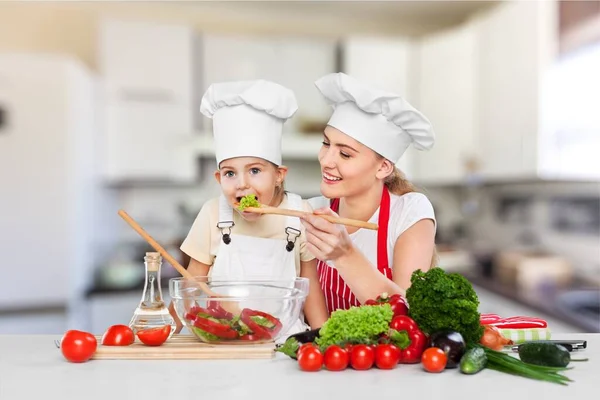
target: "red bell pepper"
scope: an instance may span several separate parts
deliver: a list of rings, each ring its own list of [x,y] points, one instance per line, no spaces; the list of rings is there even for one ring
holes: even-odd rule
[[[218,301],[208,301],[207,304],[207,309],[210,314],[216,318],[221,319],[232,320],[234,316],[233,315],[233,314],[224,309]]]
[[[239,336],[238,332],[231,326],[226,322],[220,322],[214,318],[208,317],[204,317],[200,315],[194,320],[194,326],[203,330],[211,334],[224,339],[234,339]]]
[[[421,356],[427,345],[427,337],[419,328],[416,322],[411,318],[405,315],[401,315],[399,316],[395,316],[390,324],[390,329],[392,329],[400,332],[404,331],[407,333],[410,340],[410,344],[400,352],[400,362],[407,364],[420,362]]]
[[[282,328],[282,324],[280,320],[269,314],[261,311],[246,308],[241,311],[240,318],[241,322],[245,324],[253,333],[255,337],[263,339],[270,339],[277,335]]]
[[[192,322],[197,318],[199,314],[202,316],[209,316],[211,315],[208,310],[197,305],[191,307],[184,317],[188,320]]]

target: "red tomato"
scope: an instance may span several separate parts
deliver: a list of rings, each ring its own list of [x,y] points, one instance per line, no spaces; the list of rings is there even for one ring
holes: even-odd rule
[[[359,370],[366,370],[371,368],[374,362],[375,358],[375,352],[372,346],[362,344],[358,344],[352,347],[352,351],[350,355],[350,364],[354,369]]]
[[[376,301],[372,299],[368,299],[365,303],[365,305],[377,305],[380,304]]]
[[[315,348],[317,347],[314,343],[310,342],[308,342],[301,345],[296,353],[296,357],[297,356],[302,352],[308,348]]]
[[[405,315],[398,315],[400,316],[395,316],[392,320],[390,324],[390,328],[395,330],[400,331],[406,330],[409,334],[413,331],[418,330],[418,326],[415,321],[411,318]]]
[[[336,345],[330,345],[324,353],[324,364],[326,369],[332,371],[339,371],[343,370],[348,367],[349,360],[349,356],[348,352],[344,349]]]
[[[142,343],[149,346],[159,346],[163,344],[168,338],[171,332],[171,325],[165,325],[161,327],[152,328],[141,330],[137,332],[137,336]]]
[[[344,345],[344,349],[349,353],[347,354],[351,354],[351,352],[354,346],[352,343],[349,343]]]
[[[134,342],[135,336],[132,330],[128,326],[124,325],[113,325],[106,330],[103,335],[101,339],[101,344],[105,346],[126,346],[130,345]]]
[[[423,352],[421,360],[423,367],[426,371],[434,373],[438,373],[444,370],[446,366],[447,361],[447,357],[444,351],[440,348],[430,347]]]
[[[310,347],[306,347],[303,351],[299,351],[297,357],[298,364],[301,370],[310,372],[319,371],[323,364],[323,355],[317,347],[314,346]]]
[[[77,330],[68,330],[63,336],[61,340],[60,347],[61,352],[68,361],[75,363],[81,363],[89,360],[94,354],[97,348],[97,341],[94,335],[90,333]]]
[[[399,363],[400,357],[400,350],[395,345],[391,344],[378,344],[375,350],[375,364],[378,368],[383,369],[392,369]]]

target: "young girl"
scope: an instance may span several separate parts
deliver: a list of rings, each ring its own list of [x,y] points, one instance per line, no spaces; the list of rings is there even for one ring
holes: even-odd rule
[[[324,297],[319,284],[316,267],[318,261],[306,249],[303,228],[299,218],[241,212],[235,206],[245,195],[255,195],[259,203],[269,206],[296,209],[311,212],[310,206],[297,195],[284,191],[284,180],[288,168],[282,165],[281,152],[281,137],[284,122],[296,112],[297,106],[294,94],[288,89],[269,81],[259,80],[212,84],[202,99],[201,112],[213,120],[217,167],[215,177],[222,190],[222,194],[204,204],[180,249],[191,258],[188,270],[192,275],[237,280],[258,278],[283,279],[300,276],[310,279],[310,287],[303,313],[312,329],[320,327],[328,317]],[[300,319],[288,332],[299,332],[309,328]]]

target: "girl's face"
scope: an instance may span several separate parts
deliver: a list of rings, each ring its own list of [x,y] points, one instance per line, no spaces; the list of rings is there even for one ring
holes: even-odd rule
[[[251,194],[256,196],[259,203],[271,206],[278,206],[281,201],[281,197],[277,194],[283,191],[278,191],[276,187],[281,186],[287,172],[287,168],[283,166],[277,167],[271,163],[263,159],[255,157],[236,157],[221,162],[219,169],[215,173],[215,177],[221,186],[223,193],[231,206],[235,208],[235,204],[240,202],[241,198]],[[238,211],[243,218],[250,221],[258,219],[262,214],[258,214]]]
[[[321,193],[328,198],[352,197],[364,193],[373,187],[378,180],[383,179],[389,174],[389,162],[377,156],[375,152],[349,136],[331,126],[327,126],[324,132],[323,144],[318,156],[322,172]]]

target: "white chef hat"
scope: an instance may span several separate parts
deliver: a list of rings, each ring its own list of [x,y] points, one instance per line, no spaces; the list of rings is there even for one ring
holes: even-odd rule
[[[281,140],[284,122],[295,114],[298,108],[295,96],[291,90],[280,85],[266,80],[253,80],[216,83],[211,85],[204,95],[201,102],[200,111],[206,116],[213,119],[213,133],[215,141],[215,149],[217,166],[224,160],[235,157],[259,157],[278,165],[282,164],[281,149]]]
[[[332,105],[334,111],[327,124],[343,132],[396,164],[410,144],[419,150],[428,150],[433,146],[435,137],[433,129],[428,119],[399,95],[371,87],[343,73],[333,73],[324,76],[314,83],[328,103]]]

